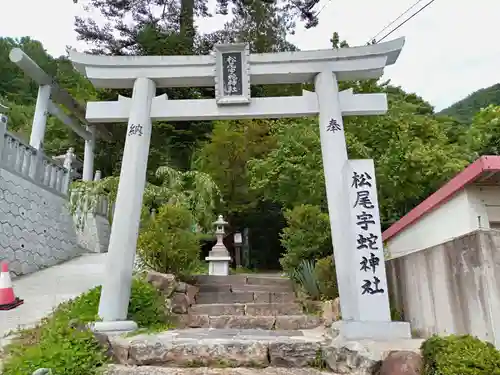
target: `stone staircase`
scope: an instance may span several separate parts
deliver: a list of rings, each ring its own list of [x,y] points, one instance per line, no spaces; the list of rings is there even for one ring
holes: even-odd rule
[[[223,277],[199,276],[195,279],[199,292],[196,297],[196,303],[190,307],[188,314],[181,315],[181,328],[160,333],[110,337],[116,363],[107,369],[107,375],[140,375],[145,374],[200,375],[204,374],[221,375],[251,375],[255,374],[274,375],[322,375],[322,344],[325,339],[322,329],[316,330],[311,329],[322,325],[320,317],[303,314],[302,305],[296,302],[293,286],[290,280],[277,277],[267,277],[244,275],[233,275]]]
[[[224,277],[198,276],[195,281],[199,290],[195,298],[196,304],[191,304],[186,314],[180,314],[182,326],[178,329],[155,333],[109,337],[114,363],[106,368],[104,375],[322,375],[333,374],[356,375],[372,375],[380,366],[384,358],[394,350],[418,351],[421,343],[410,339],[403,342],[363,342],[347,341],[328,332],[319,317],[305,314],[297,301],[290,281],[280,277],[245,275],[233,275]],[[403,372],[382,372],[380,375],[398,375]]]
[[[189,313],[183,317],[182,326],[193,328],[288,330],[312,329],[318,327],[322,324],[321,318],[317,316],[304,314],[302,305],[297,303],[292,283],[289,279],[277,277],[245,275],[215,276],[208,276],[204,275],[194,278],[200,292],[196,295],[196,303],[190,309]]]

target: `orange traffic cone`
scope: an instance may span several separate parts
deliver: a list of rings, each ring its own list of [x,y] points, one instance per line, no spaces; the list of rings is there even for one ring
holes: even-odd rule
[[[16,297],[15,296],[9,272],[7,263],[1,263],[0,276],[0,310],[10,310],[15,308],[21,305],[24,301]]]

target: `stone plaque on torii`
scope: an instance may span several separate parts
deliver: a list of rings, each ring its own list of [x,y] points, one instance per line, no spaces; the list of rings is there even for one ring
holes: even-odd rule
[[[352,115],[379,115],[387,112],[387,94],[355,94],[352,89],[338,92],[338,81],[376,79],[382,76],[385,66],[395,63],[404,44],[404,37],[390,42],[360,47],[309,51],[251,54],[246,44],[217,45],[212,55],[196,56],[97,56],[70,51],[70,57],[76,69],[86,76],[97,88],[133,88],[132,98],[120,96],[115,102],[91,102],[87,104],[86,119],[90,122],[129,122],[110,241],[106,278],[103,284],[99,313],[103,321],[96,323],[95,329],[104,330],[133,329],[136,325],[126,320],[150,141],[152,120],[179,121],[298,117],[319,115],[320,137],[329,213],[343,321],[335,323],[342,335],[349,339],[365,338],[378,339],[410,338],[409,323],[391,322],[377,199],[373,160],[348,160],[342,117]],[[304,91],[302,96],[251,98],[249,85],[307,83],[314,82],[315,92]],[[166,95],[154,96],[157,87],[215,87],[216,99],[168,100]]]

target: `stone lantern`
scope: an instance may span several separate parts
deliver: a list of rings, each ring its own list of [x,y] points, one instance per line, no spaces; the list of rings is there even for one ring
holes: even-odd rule
[[[215,233],[217,241],[216,243],[210,252],[208,257],[204,258],[209,262],[209,275],[222,276],[227,276],[229,273],[229,262],[232,260],[227,249],[223,243],[224,233],[225,235],[224,227],[229,224],[224,220],[222,215],[219,215],[217,220],[213,224],[215,227]]]

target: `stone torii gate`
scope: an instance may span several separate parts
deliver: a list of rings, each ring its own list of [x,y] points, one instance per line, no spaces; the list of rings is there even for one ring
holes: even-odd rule
[[[87,106],[86,118],[90,122],[128,122],[128,126],[108,254],[106,277],[103,286],[98,315],[104,320],[95,324],[95,330],[128,330],[136,328],[135,322],[126,321],[133,265],[136,247],[152,125],[153,120],[170,121],[297,117],[319,115],[321,145],[329,213],[343,320],[335,324],[346,338],[410,338],[409,323],[391,322],[373,164],[372,160],[348,160],[342,116],[355,115],[378,115],[387,112],[387,99],[385,93],[355,95],[352,90],[338,92],[338,81],[381,78],[385,66],[395,63],[404,44],[404,37],[387,43],[360,47],[311,51],[251,54],[246,44],[217,45],[212,55],[198,56],[96,56],[71,51],[70,56],[75,68],[83,74],[98,88],[133,88],[132,98],[120,97],[115,102],[90,102]],[[304,91],[302,96],[251,98],[249,85],[302,83],[314,82],[315,93]],[[214,87],[216,99],[168,100],[167,95],[155,96],[157,87]]]
[[[112,138],[109,130],[102,126],[96,126],[96,124],[89,124],[85,118],[85,108],[64,89],[60,87],[54,78],[49,75],[35,62],[25,53],[19,48],[13,48],[9,55],[10,60],[14,63],[28,76],[39,85],[30,138],[30,145],[37,150],[42,149],[45,134],[47,118],[49,114],[54,116],[71,129],[85,141],[83,171],[82,180],[89,181],[93,180],[94,152],[96,136],[108,141]],[[69,110],[70,114],[66,113],[63,108]]]

